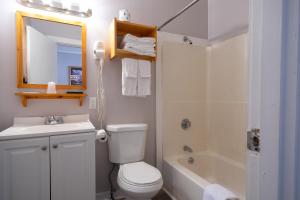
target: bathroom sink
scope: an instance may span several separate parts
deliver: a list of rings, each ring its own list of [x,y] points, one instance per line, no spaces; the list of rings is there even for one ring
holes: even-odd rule
[[[27,138],[36,137],[41,137],[54,135],[67,134],[77,133],[88,132],[94,131],[95,129],[91,122],[89,120],[89,115],[71,115],[64,117],[64,124],[46,125],[44,123],[45,117],[16,118],[14,120],[14,125],[11,127],[5,130],[0,133],[0,140],[15,139]]]

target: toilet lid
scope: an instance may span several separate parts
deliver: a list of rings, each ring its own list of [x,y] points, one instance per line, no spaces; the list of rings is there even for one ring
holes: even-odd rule
[[[134,163],[131,163],[122,165],[120,168],[119,172],[119,176],[128,183],[134,185],[154,185],[161,182],[162,177],[160,171],[154,167],[144,162],[138,162]]]

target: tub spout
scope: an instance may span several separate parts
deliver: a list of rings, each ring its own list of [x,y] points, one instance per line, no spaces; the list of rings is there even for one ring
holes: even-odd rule
[[[191,164],[195,163],[194,162],[194,158],[193,157],[189,157],[188,159],[188,163]]]
[[[193,152],[192,148],[186,145],[184,145],[183,148],[184,151],[187,152],[192,153]]]

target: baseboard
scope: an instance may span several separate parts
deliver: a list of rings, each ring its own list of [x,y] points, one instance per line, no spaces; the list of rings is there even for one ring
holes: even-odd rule
[[[106,192],[97,193],[96,196],[96,200],[111,200],[110,197],[110,191],[106,191]],[[168,194],[172,200],[177,200],[167,189],[163,188],[162,188],[164,192]],[[118,199],[124,198],[124,196],[120,194],[121,193],[117,191],[115,195],[115,198]]]
[[[106,191],[106,192],[97,193],[96,196],[96,200],[106,200],[107,199],[108,200],[110,197],[110,191]]]

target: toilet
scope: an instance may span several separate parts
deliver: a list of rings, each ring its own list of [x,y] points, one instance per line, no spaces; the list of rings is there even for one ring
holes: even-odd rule
[[[109,135],[108,139],[109,151],[109,158],[111,162],[116,164],[120,164],[118,173],[117,182],[121,190],[124,194],[127,197],[134,200],[143,200],[150,199],[158,193],[162,187],[163,183],[162,176],[159,170],[152,166],[144,162],[143,163],[145,149],[147,130],[148,127],[147,124],[118,124],[114,125],[107,125],[106,129]]]

